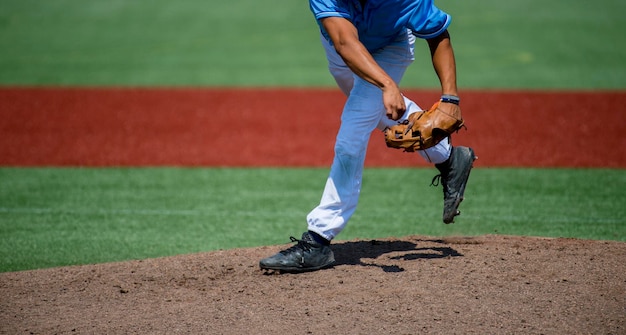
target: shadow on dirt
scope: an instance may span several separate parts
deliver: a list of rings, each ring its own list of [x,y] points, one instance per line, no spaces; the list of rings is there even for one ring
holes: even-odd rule
[[[380,257],[386,254],[394,253],[396,255],[381,259],[399,260],[403,260],[408,261],[420,259],[436,259],[452,257],[462,257],[463,255],[454,249],[448,246],[438,246],[418,247],[419,242],[427,242],[430,246],[434,243],[441,244],[447,244],[442,240],[416,240],[417,243],[406,241],[382,241],[373,240],[369,241],[352,241],[341,243],[333,244],[332,249],[335,255],[336,261],[335,266],[342,265],[355,265],[377,267],[381,268],[385,272],[401,272],[405,269],[397,265],[389,265],[381,264]],[[377,262],[367,262],[366,259],[374,260]]]

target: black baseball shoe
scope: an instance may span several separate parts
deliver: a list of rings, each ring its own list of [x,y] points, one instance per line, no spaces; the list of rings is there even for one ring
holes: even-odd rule
[[[436,176],[432,179],[432,185],[437,186],[440,180],[443,187],[444,199],[443,218],[443,222],[447,224],[454,222],[454,217],[461,214],[458,208],[464,196],[463,196],[473,163],[476,158],[473,149],[466,147],[453,147],[449,159],[443,163],[435,165],[441,174]]]
[[[291,236],[290,238],[292,242],[297,242],[297,244],[270,257],[261,260],[259,264],[261,269],[270,270],[278,270],[284,272],[304,272],[317,270],[332,266],[335,261],[333,252],[329,246],[315,241],[309,232],[304,232],[301,241]]]

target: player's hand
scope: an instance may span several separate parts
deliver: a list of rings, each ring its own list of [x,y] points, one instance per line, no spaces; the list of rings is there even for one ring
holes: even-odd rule
[[[386,111],[386,115],[389,119],[396,120],[400,119],[406,111],[406,107],[405,103],[404,98],[397,86],[385,89],[383,89],[383,103]]]

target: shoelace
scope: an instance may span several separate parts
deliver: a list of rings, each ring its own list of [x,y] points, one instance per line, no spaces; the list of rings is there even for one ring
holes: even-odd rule
[[[443,182],[443,178],[441,174],[437,174],[431,181],[431,186],[435,186],[435,187],[439,186],[440,183],[443,187],[444,194],[448,194],[450,191],[447,184]]]
[[[435,176],[434,177],[431,182],[431,185],[429,186],[439,186],[439,185],[441,181],[442,176],[443,175],[439,174]]]
[[[292,242],[296,242],[298,243],[289,248],[282,251],[280,252],[283,254],[288,254],[295,251],[299,249],[304,250],[310,250],[311,248],[310,244],[304,240],[300,240],[292,236],[290,236],[291,243]]]

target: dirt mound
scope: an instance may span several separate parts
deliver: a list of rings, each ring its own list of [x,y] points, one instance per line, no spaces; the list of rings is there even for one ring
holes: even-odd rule
[[[0,274],[0,334],[208,334],[399,334],[626,334],[626,243],[621,242],[500,236],[490,236],[437,238],[414,236],[399,239],[361,240],[333,243],[337,264],[334,268],[305,274],[266,274],[257,267],[259,259],[274,253],[286,246],[278,246],[221,251],[154,259],[7,273]]]

